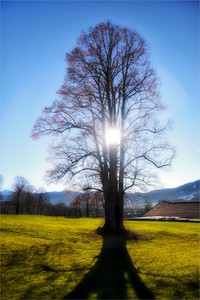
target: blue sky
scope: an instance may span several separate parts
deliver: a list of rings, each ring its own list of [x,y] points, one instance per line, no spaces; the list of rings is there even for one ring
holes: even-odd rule
[[[199,69],[199,1],[193,1],[38,1],[1,1],[1,87],[0,126],[0,173],[4,178],[3,189],[10,188],[15,176],[20,175],[25,177],[36,187],[44,186],[48,190],[61,190],[65,187],[61,184],[48,186],[44,180],[45,171],[52,166],[46,159],[48,155],[47,148],[52,139],[46,137],[36,141],[30,139],[30,133],[36,119],[41,113],[42,108],[51,104],[56,97],[56,92],[60,87],[63,81],[66,66],[64,61],[65,53],[72,50],[81,31],[95,25],[100,22],[109,20],[118,25],[136,29],[150,46],[151,62],[160,77],[162,101],[168,108],[161,118],[169,117],[173,119],[173,130],[169,135],[169,140],[177,149],[177,155],[170,170],[160,172],[161,184],[165,187],[174,187],[200,178],[200,136]]]

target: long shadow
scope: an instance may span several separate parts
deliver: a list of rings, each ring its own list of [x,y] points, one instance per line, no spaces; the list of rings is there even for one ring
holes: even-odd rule
[[[77,286],[63,299],[89,299],[92,294],[96,294],[96,299],[130,299],[127,292],[128,288],[133,289],[138,299],[154,299],[154,295],[145,285],[142,281],[136,269],[133,265],[129,255],[126,246],[127,238],[103,236],[103,243],[100,255],[96,263]]]

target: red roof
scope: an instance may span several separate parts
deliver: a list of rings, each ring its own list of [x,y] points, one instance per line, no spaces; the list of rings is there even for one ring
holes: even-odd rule
[[[169,202],[165,201],[158,204],[152,209],[143,216],[146,217],[153,217],[157,216],[166,217],[178,217],[183,218],[200,219],[200,202],[198,201],[178,202]]]

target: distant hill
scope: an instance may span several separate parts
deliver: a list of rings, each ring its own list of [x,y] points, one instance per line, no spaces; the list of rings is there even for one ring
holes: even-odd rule
[[[159,202],[164,200],[171,201],[175,200],[176,201],[200,200],[200,180],[198,180],[193,182],[187,183],[178,187],[174,188],[167,188],[151,191],[147,193],[131,193],[127,195],[126,205],[128,206],[132,206],[134,204],[141,204],[147,202],[148,202],[154,205]]]
[[[12,192],[13,191],[7,189],[2,191],[1,190],[2,195],[6,197],[7,196],[9,196]]]
[[[148,202],[154,205],[160,201],[164,200],[169,201],[196,200],[200,200],[200,180],[198,180],[193,182],[187,183],[178,187],[174,188],[167,188],[151,191],[147,193],[131,193],[127,194],[125,201],[125,206],[130,207],[134,205],[142,205]],[[80,194],[80,192],[74,191],[70,191],[66,193],[65,191],[58,192],[46,192],[47,196],[52,204],[56,204],[60,202],[65,203],[65,205],[69,206],[71,202],[76,196]],[[12,192],[11,190],[2,190],[3,200],[6,200],[7,198]]]
[[[48,192],[46,193],[51,203],[51,204],[64,203],[66,204],[64,205],[70,206],[70,204],[73,200],[76,197],[81,193],[76,191],[65,192],[65,191],[58,192],[54,191],[56,192]]]

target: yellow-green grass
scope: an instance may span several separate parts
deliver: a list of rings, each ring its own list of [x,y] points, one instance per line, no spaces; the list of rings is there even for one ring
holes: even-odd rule
[[[21,215],[1,215],[1,286],[2,300],[11,299],[64,299],[87,275],[98,261],[102,245],[102,237],[96,234],[96,228],[103,225],[103,219],[70,219],[58,217]],[[141,281],[152,293],[155,299],[198,299],[199,277],[199,224],[195,223],[126,221],[124,226],[140,234],[137,241],[131,240],[127,242],[127,249],[133,265]],[[138,299],[138,294],[134,289],[129,274],[122,274],[126,284],[127,294],[126,299]],[[90,292],[89,299],[96,299],[101,293]]]

